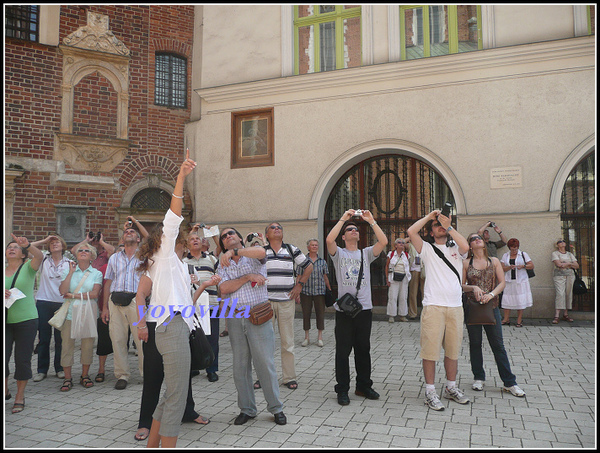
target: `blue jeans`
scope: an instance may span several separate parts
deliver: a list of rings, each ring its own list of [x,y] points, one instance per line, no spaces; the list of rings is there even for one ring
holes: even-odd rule
[[[54,357],[54,368],[57,373],[63,369],[60,363],[61,359],[62,345],[62,341],[61,332],[48,324],[48,321],[53,317],[55,312],[62,306],[62,302],[55,302],[42,300],[38,300],[36,304],[38,313],[39,321],[38,329],[39,333],[38,354],[38,361],[37,372],[47,374],[50,366],[50,346],[52,335],[52,331],[54,331],[54,342],[55,346]]]
[[[477,325],[467,326],[469,341],[471,367],[475,380],[485,381],[485,372],[483,366],[483,361],[482,346],[483,338],[482,327],[485,329],[486,335],[494,356],[501,379],[506,387],[510,387],[516,384],[516,377],[511,371],[509,360],[503,342],[500,309],[495,307],[494,312],[496,320],[496,325]]]

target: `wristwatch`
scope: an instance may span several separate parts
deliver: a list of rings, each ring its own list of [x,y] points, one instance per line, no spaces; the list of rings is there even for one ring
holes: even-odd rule
[[[447,229],[448,233],[449,232],[454,229],[453,228],[452,225],[451,227],[450,225]]]
[[[236,248],[233,249],[234,252],[234,256],[238,256],[238,249]]]

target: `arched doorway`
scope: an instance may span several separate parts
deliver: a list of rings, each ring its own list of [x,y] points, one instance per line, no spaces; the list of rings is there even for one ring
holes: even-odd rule
[[[573,310],[580,311],[595,311],[595,305],[595,161],[595,155],[593,151],[578,163],[569,175],[564,185],[561,196],[561,214],[563,237],[567,244],[567,249],[574,253],[580,266],[579,274],[584,280],[588,288],[587,294],[573,297]]]
[[[323,225],[325,237],[347,209],[367,209],[371,211],[375,219],[386,234],[390,244],[398,237],[404,237],[409,226],[432,210],[443,206],[445,201],[450,201],[454,205],[454,198],[446,181],[431,167],[422,161],[410,156],[393,154],[368,158],[357,164],[345,173],[336,183],[327,200]],[[387,305],[387,287],[385,279],[385,253],[380,256],[371,266],[371,282],[374,307]],[[375,240],[372,230],[364,224],[360,226],[361,239],[360,248],[374,244]],[[330,279],[335,287],[335,274],[330,272]],[[340,235],[338,245],[343,246]],[[330,269],[332,264],[328,257]]]

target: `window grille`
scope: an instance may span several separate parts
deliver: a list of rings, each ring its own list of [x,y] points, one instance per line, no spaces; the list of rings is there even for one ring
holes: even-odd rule
[[[166,211],[170,208],[171,196],[170,194],[163,190],[158,188],[148,188],[140,191],[134,196],[131,202],[131,208],[134,209],[159,211]]]
[[[15,38],[34,42],[38,42],[39,36],[39,6],[35,5],[29,5],[27,6],[7,6],[5,12],[5,36],[9,38]]]
[[[155,104],[175,108],[186,108],[187,104],[187,59],[171,54],[157,53],[155,64]]]

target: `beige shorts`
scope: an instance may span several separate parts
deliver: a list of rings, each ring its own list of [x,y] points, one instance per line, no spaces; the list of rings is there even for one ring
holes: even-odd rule
[[[421,358],[426,360],[437,361],[440,359],[441,348],[444,348],[445,357],[454,360],[458,359],[462,345],[464,314],[462,307],[448,307],[431,305],[427,305],[423,307],[421,315],[421,332],[420,336],[421,346]]]

